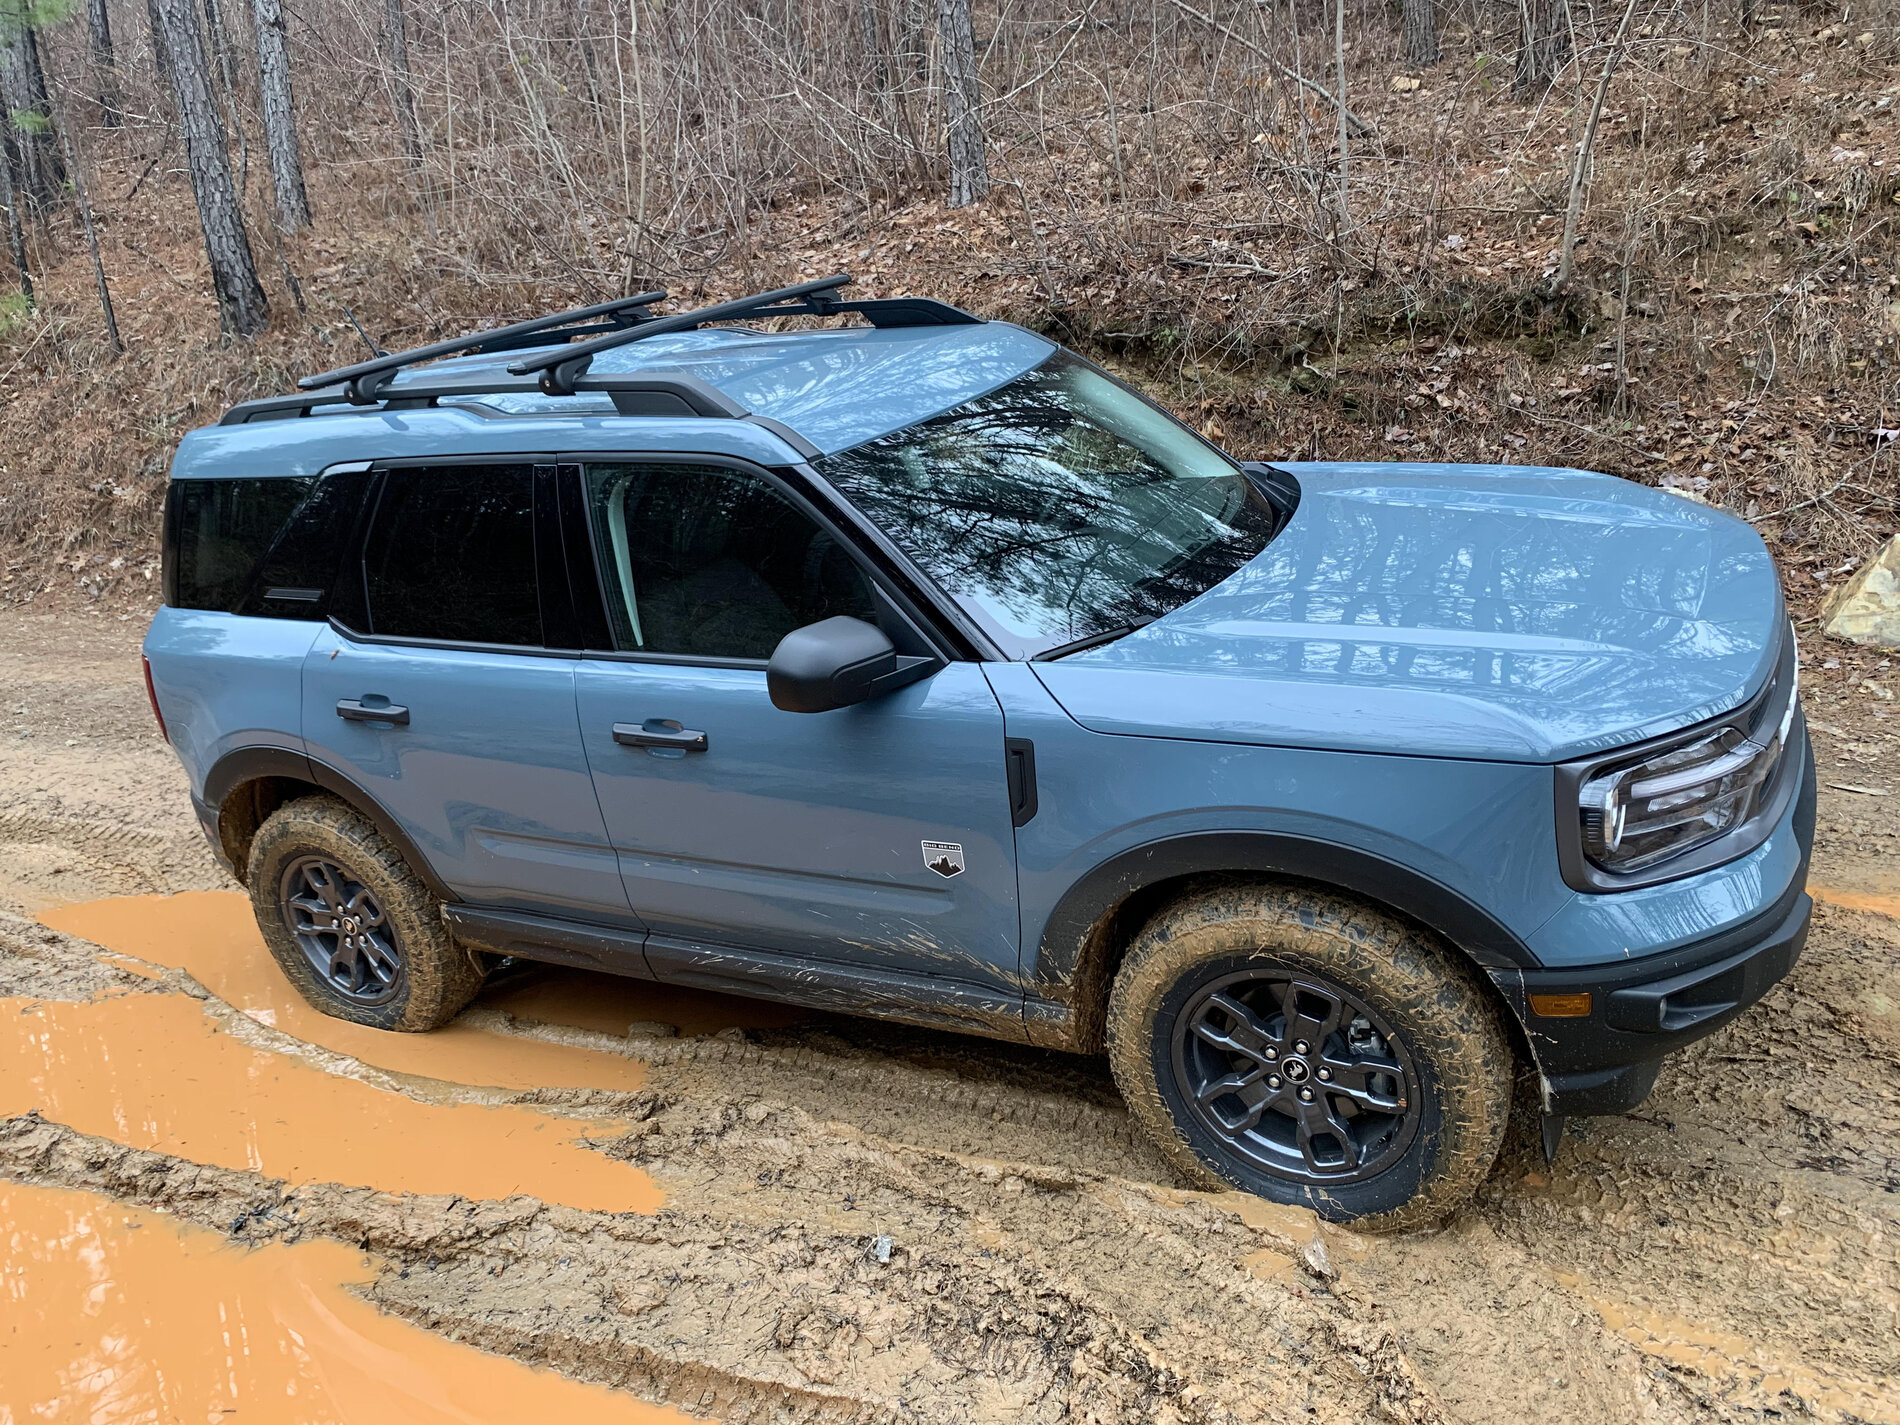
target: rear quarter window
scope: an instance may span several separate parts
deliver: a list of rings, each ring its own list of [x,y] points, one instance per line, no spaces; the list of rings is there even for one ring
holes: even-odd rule
[[[164,600],[170,606],[267,617],[313,619],[321,617],[361,506],[367,478],[362,472],[341,472],[329,476],[173,480],[168,492],[164,542]]]

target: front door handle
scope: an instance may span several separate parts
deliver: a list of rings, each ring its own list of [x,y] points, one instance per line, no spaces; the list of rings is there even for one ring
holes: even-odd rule
[[[341,699],[336,705],[336,713],[342,719],[361,722],[384,722],[394,725],[409,725],[410,713],[406,706],[390,703],[385,697],[370,695],[363,700]]]
[[[615,723],[611,734],[615,742],[627,746],[674,749],[689,752],[702,752],[708,749],[708,735],[703,731],[685,729],[675,721],[663,719],[649,719],[643,724]]]

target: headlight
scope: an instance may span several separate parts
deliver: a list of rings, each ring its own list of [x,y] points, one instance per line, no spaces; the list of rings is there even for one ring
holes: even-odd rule
[[[1626,758],[1601,758],[1580,766],[1571,779],[1581,852],[1594,872],[1621,879],[1730,836],[1777,800],[1778,778],[1798,704],[1798,661],[1790,628],[1778,671],[1752,705],[1726,718]],[[1611,889],[1622,882],[1585,875],[1590,889]],[[1742,854],[1737,837],[1729,854]]]
[[[1579,795],[1586,854],[1603,869],[1617,873],[1637,870],[1731,831],[1752,814],[1758,789],[1770,779],[1781,755],[1785,727],[1765,747],[1750,740],[1737,728],[1724,728],[1619,769],[1603,772],[1584,784]]]

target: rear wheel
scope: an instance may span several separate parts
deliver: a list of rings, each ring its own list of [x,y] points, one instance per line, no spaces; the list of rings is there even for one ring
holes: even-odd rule
[[[1474,972],[1426,934],[1360,903],[1322,891],[1254,884],[1221,886],[1188,895],[1150,922],[1130,949],[1112,988],[1107,1027],[1110,1062],[1131,1109],[1182,1171],[1207,1187],[1238,1188],[1373,1230],[1394,1230],[1430,1222],[1456,1207],[1478,1186],[1495,1159],[1509,1116],[1513,1057],[1494,1007]]]
[[[427,1031],[450,1021],[481,987],[484,970],[473,953],[455,944],[442,921],[438,904],[397,852],[363,815],[334,798],[313,795],[284,805],[262,823],[252,843],[246,874],[256,919],[271,954],[303,996],[323,1013],[368,1026],[400,1031]]]

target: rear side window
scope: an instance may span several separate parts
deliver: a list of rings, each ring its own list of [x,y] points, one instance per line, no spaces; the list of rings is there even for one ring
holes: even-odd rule
[[[388,471],[364,553],[364,583],[371,633],[446,641],[532,646],[542,643],[534,542],[533,473],[530,464],[404,467]]]
[[[165,530],[164,600],[170,606],[269,617],[310,619],[320,617],[367,487],[361,472],[342,472],[326,477],[251,478],[173,481],[168,491]]]

